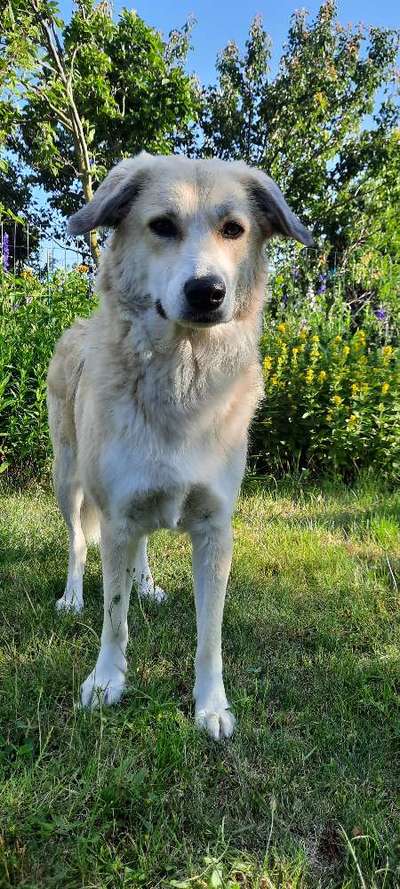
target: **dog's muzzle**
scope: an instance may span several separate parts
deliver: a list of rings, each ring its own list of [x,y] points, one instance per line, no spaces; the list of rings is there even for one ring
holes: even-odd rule
[[[187,281],[184,286],[184,293],[188,308],[185,314],[185,320],[201,324],[214,324],[221,320],[221,316],[220,309],[225,298],[226,292],[226,287],[224,281],[219,276],[209,275],[196,278],[192,278]]]

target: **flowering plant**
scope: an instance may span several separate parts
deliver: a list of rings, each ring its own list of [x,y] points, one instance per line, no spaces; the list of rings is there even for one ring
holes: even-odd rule
[[[400,478],[400,351],[395,336],[388,338],[382,327],[382,318],[366,310],[356,326],[348,306],[340,299],[330,307],[320,301],[317,310],[308,311],[302,304],[303,318],[297,309],[282,309],[280,316],[274,319],[267,313],[261,344],[265,390],[265,397],[253,427],[252,452],[259,468],[274,470],[307,467],[319,473],[329,471],[349,478],[359,469],[371,466],[387,477]]]

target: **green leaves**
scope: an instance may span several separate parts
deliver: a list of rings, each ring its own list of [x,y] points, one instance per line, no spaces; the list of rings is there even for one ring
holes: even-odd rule
[[[244,53],[240,54],[235,44],[229,43],[217,61],[218,87],[211,86],[203,95],[202,126],[205,138],[200,150],[208,156],[214,154],[227,158],[242,158],[263,168],[277,180],[294,210],[337,250],[344,250],[352,241],[351,226],[357,222],[365,184],[371,181],[379,154],[381,170],[388,161],[390,139],[400,117],[396,101],[387,97],[377,110],[378,127],[372,128],[365,116],[372,114],[377,100],[377,91],[392,93],[399,37],[395,31],[358,25],[344,27],[338,22],[336,4],[326,0],[312,22],[304,10],[296,12],[292,18],[288,38],[276,76],[271,78],[269,70],[270,40],[257,18],[253,23]],[[391,199],[389,188],[385,196]]]
[[[297,267],[296,273],[297,281],[291,294],[291,304],[279,311],[277,320],[268,315],[261,343],[265,385],[265,398],[253,427],[252,446],[259,468],[280,472],[304,467],[320,475],[338,475],[349,481],[361,469],[372,468],[391,481],[398,482],[400,470],[400,427],[399,423],[400,359],[396,326],[392,326],[388,311],[383,313],[383,321],[367,308],[357,316],[357,326],[352,319],[349,307],[338,292],[325,295],[321,283],[318,298],[300,299]],[[274,287],[279,291],[281,284],[274,281]],[[289,289],[286,283],[286,302]]]
[[[54,273],[48,285],[42,284],[34,274],[25,272],[20,277],[2,273],[0,291],[0,339],[2,346],[0,357],[0,470],[9,469],[14,473],[28,472],[40,475],[49,467],[49,442],[46,403],[46,373],[55,343],[65,328],[71,325],[77,315],[84,317],[90,313],[94,305],[89,296],[87,278],[84,272],[75,271],[68,274],[59,271]]]
[[[190,142],[190,127],[197,120],[198,97],[195,84],[184,70],[190,35],[190,27],[174,32],[167,43],[133,11],[123,10],[118,21],[113,21],[105,4],[97,5],[91,0],[78,3],[67,26],[60,20],[56,3],[40,0],[9,0],[2,54],[8,72],[6,80],[0,81],[0,88],[11,90],[19,99],[16,132],[11,146],[34,172],[34,181],[51,194],[51,203],[67,216],[79,208],[84,198],[89,199],[100,178],[121,158],[146,148],[151,151],[170,152],[176,143],[175,133],[179,131],[179,140]],[[0,61],[0,78],[4,62]]]

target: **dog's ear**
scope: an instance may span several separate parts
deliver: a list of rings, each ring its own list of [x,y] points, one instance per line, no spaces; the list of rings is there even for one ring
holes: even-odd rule
[[[309,247],[313,246],[314,242],[311,233],[291,210],[274,180],[259,170],[251,170],[251,174],[247,180],[247,188],[262,229],[267,239],[275,234],[282,235],[288,238],[292,238]]]
[[[99,227],[116,227],[127,215],[135,199],[144,185],[147,177],[146,162],[152,157],[144,151],[134,158],[122,160],[117,166],[112,169],[98,188],[92,200],[78,211],[69,219],[68,230],[71,235],[81,235]]]

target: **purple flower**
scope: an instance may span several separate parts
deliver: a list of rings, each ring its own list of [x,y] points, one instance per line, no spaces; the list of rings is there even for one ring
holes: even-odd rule
[[[8,271],[9,265],[9,236],[7,232],[4,232],[2,242],[2,259],[4,271]]]
[[[379,307],[375,312],[375,316],[379,321],[383,321],[387,318],[387,313],[383,307]]]
[[[300,271],[298,267],[296,266],[295,265],[292,269],[292,276],[293,280],[297,280],[298,279],[300,275]]]
[[[323,294],[326,290],[326,279],[327,277],[325,273],[321,273],[319,277],[319,285],[316,292],[319,294]]]
[[[286,292],[283,292],[282,297],[282,302],[284,306],[286,306],[288,301],[288,296]]]

